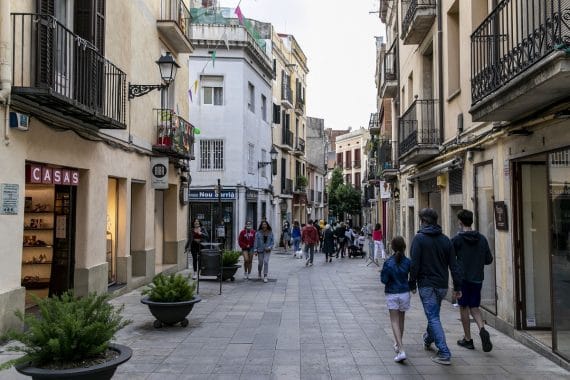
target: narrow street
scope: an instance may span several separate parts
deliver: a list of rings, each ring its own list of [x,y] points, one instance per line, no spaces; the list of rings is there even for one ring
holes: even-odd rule
[[[568,379],[569,373],[530,349],[489,327],[494,347],[492,352],[484,354],[474,328],[476,350],[472,351],[458,347],[455,342],[462,336],[457,309],[447,302],[442,305],[442,316],[448,343],[452,352],[452,365],[447,367],[433,363],[430,358],[435,353],[424,351],[420,337],[427,323],[417,294],[412,297],[412,308],[407,316],[404,341],[408,360],[403,364],[393,363],[392,335],[377,267],[373,264],[365,266],[365,259],[337,259],[325,265],[323,254],[316,254],[314,267],[306,267],[303,261],[277,251],[271,256],[269,283],[243,280],[241,268],[235,282],[224,282],[222,296],[218,295],[219,282],[203,280],[200,285],[202,302],[196,305],[189,317],[190,324],[187,328],[173,327],[153,329],[153,319],[146,306],[140,303],[140,289],[118,297],[112,302],[125,305],[124,314],[134,321],[117,335],[117,342],[131,346],[134,352],[132,359],[118,368],[115,379],[317,379],[505,379]],[[0,379],[24,379],[12,369],[0,372]],[[4,352],[0,355],[5,359],[9,354]]]

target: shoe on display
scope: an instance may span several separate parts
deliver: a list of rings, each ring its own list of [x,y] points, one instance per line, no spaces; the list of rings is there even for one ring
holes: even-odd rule
[[[464,338],[462,339],[457,341],[457,344],[462,347],[473,350],[474,348],[473,339],[469,340],[467,340]]]
[[[480,331],[480,336],[482,343],[483,351],[485,352],[489,352],[492,350],[493,346],[490,339],[490,336],[487,330],[483,327]]]
[[[399,351],[394,359],[394,361],[399,363],[402,362],[407,359],[407,357],[404,351]]]

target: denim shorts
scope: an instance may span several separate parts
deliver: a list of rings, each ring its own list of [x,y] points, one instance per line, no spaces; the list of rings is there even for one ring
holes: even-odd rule
[[[387,307],[390,310],[396,310],[404,312],[410,310],[410,292],[406,292],[402,293],[397,293],[395,294],[389,293],[385,295],[386,299]]]
[[[482,283],[476,283],[465,281],[464,280],[461,288],[462,296],[457,301],[460,306],[474,308],[480,306],[481,296]]]

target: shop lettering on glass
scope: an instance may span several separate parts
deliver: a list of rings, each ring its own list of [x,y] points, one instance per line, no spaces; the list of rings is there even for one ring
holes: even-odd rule
[[[45,184],[62,185],[77,186],[79,183],[79,171],[71,169],[57,168],[34,164],[27,165],[26,178],[26,182],[32,184]]]

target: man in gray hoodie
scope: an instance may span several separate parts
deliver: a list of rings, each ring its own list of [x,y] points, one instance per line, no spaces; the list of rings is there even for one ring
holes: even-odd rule
[[[474,349],[474,345],[471,336],[469,315],[472,315],[479,329],[479,333],[482,343],[483,352],[488,352],[492,350],[492,345],[488,331],[484,328],[484,322],[479,308],[481,299],[481,294],[482,284],[484,277],[484,265],[488,265],[492,263],[493,259],[487,239],[477,231],[472,229],[473,217],[473,212],[464,209],[458,212],[457,216],[461,230],[452,240],[458,263],[463,271],[462,296],[458,301],[460,308],[460,314],[465,337],[457,342],[458,345],[468,349]]]

